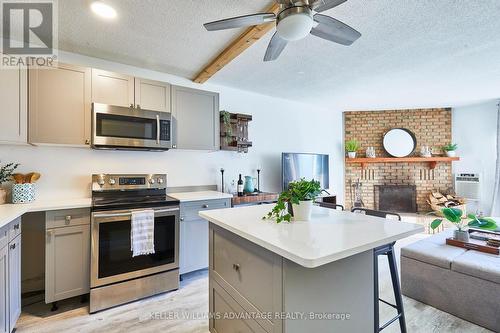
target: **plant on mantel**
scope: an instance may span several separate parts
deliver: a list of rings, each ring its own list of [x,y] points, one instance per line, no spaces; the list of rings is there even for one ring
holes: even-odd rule
[[[301,180],[289,183],[288,190],[282,192],[279,196],[276,204],[273,208],[263,219],[273,219],[278,223],[285,222],[291,222],[292,218],[292,214],[290,214],[288,205],[291,204],[296,207],[302,202],[313,201],[325,190],[321,189],[320,182],[315,180],[308,181],[303,178]]]
[[[345,149],[348,153],[348,157],[351,158],[355,158],[356,156],[356,152],[359,150],[360,146],[359,142],[357,140],[353,139],[354,140],[349,140],[345,142]]]
[[[446,154],[449,157],[455,157],[456,155],[456,151],[458,147],[458,145],[454,143],[450,143],[442,147],[442,149]]]

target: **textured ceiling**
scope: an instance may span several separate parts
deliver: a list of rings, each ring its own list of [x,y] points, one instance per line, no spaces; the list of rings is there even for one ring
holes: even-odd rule
[[[262,39],[213,77],[209,82],[284,98],[319,104],[334,109],[369,109],[391,107],[451,106],[500,97],[500,0],[351,0],[327,12],[364,34],[351,48],[334,44],[312,36],[289,45],[277,61],[269,63],[261,62],[271,34]],[[201,24],[217,19],[263,11],[272,1],[264,0],[107,0],[119,11],[116,21],[105,21],[90,13],[88,0],[59,0],[59,47],[64,50],[153,69],[191,78],[236,36],[242,31],[206,32]]]

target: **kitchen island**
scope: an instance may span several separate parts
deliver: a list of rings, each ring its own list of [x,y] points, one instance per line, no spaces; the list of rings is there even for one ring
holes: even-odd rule
[[[423,231],[423,226],[318,207],[314,207],[311,222],[276,223],[262,218],[274,205],[262,205],[200,212],[200,216],[210,221],[209,246],[209,269],[210,309],[210,331],[214,333],[233,332],[316,332],[372,332],[374,324],[374,262],[373,249]]]

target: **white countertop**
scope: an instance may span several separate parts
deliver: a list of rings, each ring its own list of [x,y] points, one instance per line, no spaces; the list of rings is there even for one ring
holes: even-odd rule
[[[225,229],[296,263],[307,268],[313,268],[357,254],[424,231],[424,226],[358,214],[313,206],[312,221],[302,222],[282,223],[278,224],[272,220],[262,220],[262,217],[272,209],[273,205],[253,206],[214,210],[200,212],[200,216]]]
[[[64,199],[42,200],[27,204],[8,204],[0,205],[0,228],[16,219],[26,213],[30,212],[45,211],[65,209],[86,208],[91,206],[91,198],[78,198],[76,199]]]
[[[198,191],[196,192],[188,192],[172,193],[168,193],[168,197],[169,196],[182,202],[197,201],[203,200],[224,199],[229,199],[233,197],[231,194],[214,191]]]

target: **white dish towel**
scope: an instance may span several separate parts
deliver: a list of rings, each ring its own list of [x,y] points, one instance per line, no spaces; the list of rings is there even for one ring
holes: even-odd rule
[[[154,244],[154,210],[146,210],[142,211],[136,211],[132,212],[131,225],[131,251],[133,252],[132,257],[143,255],[153,254],[155,253]]]

